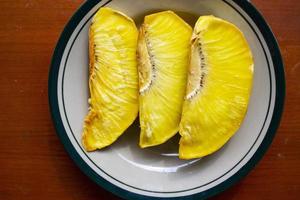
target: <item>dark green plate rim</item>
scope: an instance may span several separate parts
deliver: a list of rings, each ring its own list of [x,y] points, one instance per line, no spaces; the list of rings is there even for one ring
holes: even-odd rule
[[[71,157],[83,172],[100,186],[120,197],[128,199],[173,199],[202,199],[207,198],[223,191],[231,186],[249,173],[251,170],[259,161],[263,156],[270,145],[275,135],[277,129],[279,125],[283,109],[285,94],[285,81],[283,64],[279,48],[276,40],[270,28],[261,15],[252,4],[244,0],[231,0],[234,2],[242,9],[246,12],[249,17],[254,21],[262,34],[271,54],[275,75],[275,84],[276,92],[274,109],[272,118],[267,132],[262,142],[257,150],[250,160],[236,173],[225,181],[210,189],[193,195],[181,197],[173,197],[163,198],[140,195],[120,188],[107,181],[96,173],[92,169],[81,157],[70,142],[62,122],[58,105],[57,87],[58,73],[63,53],[71,35],[84,16],[97,4],[102,0],[91,0],[85,2],[77,11],[70,20],[64,29],[57,44],[53,56],[49,76],[48,87],[49,103],[53,121],[58,135],[60,138],[65,148]],[[232,5],[225,0],[223,1],[232,7]],[[109,1],[104,4],[110,3]]]

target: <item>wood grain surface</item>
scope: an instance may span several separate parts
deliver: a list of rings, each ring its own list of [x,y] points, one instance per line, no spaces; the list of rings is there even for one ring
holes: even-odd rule
[[[63,28],[70,17],[83,1],[79,0],[0,0],[0,60],[1,68],[0,85],[0,104],[1,108],[0,117],[0,200],[25,199],[73,199],[77,200],[110,199],[120,199],[99,187],[83,174],[76,166],[65,151],[55,132],[51,119],[48,104],[47,84],[49,67],[54,47]],[[287,87],[285,110],[280,127],[273,143],[263,159],[249,175],[233,187],[212,199],[241,199],[245,200],[260,199],[300,199],[300,45],[300,2],[296,0],[252,0],[253,4],[261,11],[273,30],[279,42],[285,64]]]

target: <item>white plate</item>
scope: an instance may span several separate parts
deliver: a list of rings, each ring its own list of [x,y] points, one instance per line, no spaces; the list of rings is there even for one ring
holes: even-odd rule
[[[58,135],[70,155],[81,169],[98,184],[117,195],[129,199],[166,198],[175,199],[206,198],[226,189],[248,173],[261,158],[273,139],[277,127],[279,123],[283,105],[285,90],[284,72],[279,48],[271,31],[262,17],[254,7],[248,1],[221,0],[108,0],[94,0],[85,2],[68,23],[61,36],[54,53],[49,78],[49,99],[53,119]],[[177,158],[178,137],[174,138],[166,144],[157,147],[142,149],[138,147],[139,126],[137,122],[133,124],[119,140],[105,150],[88,153],[84,151],[81,142],[83,120],[88,110],[88,29],[93,15],[101,6],[108,6],[124,12],[135,20],[138,26],[142,21],[144,15],[156,11],[172,9],[193,26],[198,16],[211,14],[229,21],[239,27],[245,35],[253,53],[255,65],[254,84],[247,114],[243,123],[239,130],[231,140],[218,152],[206,158],[186,161]]]

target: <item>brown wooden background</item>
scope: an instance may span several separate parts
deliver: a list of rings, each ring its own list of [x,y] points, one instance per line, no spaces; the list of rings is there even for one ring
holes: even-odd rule
[[[81,0],[0,0],[0,109],[0,200],[23,199],[72,199],[76,200],[87,199],[119,199],[113,195],[99,187],[85,176],[75,165],[66,153],[55,132],[49,113],[47,91],[48,72],[52,54],[57,40],[64,26],[70,17],[83,1]],[[285,110],[280,128],[276,137],[271,147],[263,159],[258,165],[246,178],[230,189],[214,198],[215,199],[300,199],[300,87],[300,2],[296,0],[252,0],[263,14],[269,23],[278,39],[281,49],[285,64],[287,87]]]

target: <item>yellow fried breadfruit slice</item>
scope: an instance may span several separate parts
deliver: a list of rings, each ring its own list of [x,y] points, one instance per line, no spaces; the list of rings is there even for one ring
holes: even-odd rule
[[[139,111],[141,131],[140,136],[140,147],[144,148],[147,147],[162,144],[178,132],[185,91],[190,47],[189,49],[190,40],[192,32],[192,28],[187,24],[178,16],[174,13],[170,11],[165,11],[145,16],[143,24],[140,29],[138,44],[138,59],[139,81]]]
[[[230,23],[221,19],[211,16],[202,16],[198,20],[195,26],[192,38],[191,51],[191,57],[188,76],[187,91],[184,103],[182,117],[180,124],[180,135],[182,136],[180,140],[179,157],[183,159],[191,159],[205,156],[214,152],[223,146],[233,135],[239,128],[245,115],[247,108],[252,85],[253,73],[253,60],[250,48],[243,34],[237,27]]]
[[[90,107],[89,112],[85,119],[84,124],[82,141],[83,145],[87,151],[91,151],[105,147],[111,144],[132,124],[136,117],[138,112],[138,77],[136,55],[138,31],[133,20],[122,13],[109,8],[101,8],[93,18],[89,33],[90,70],[89,85],[91,98],[89,100]]]

